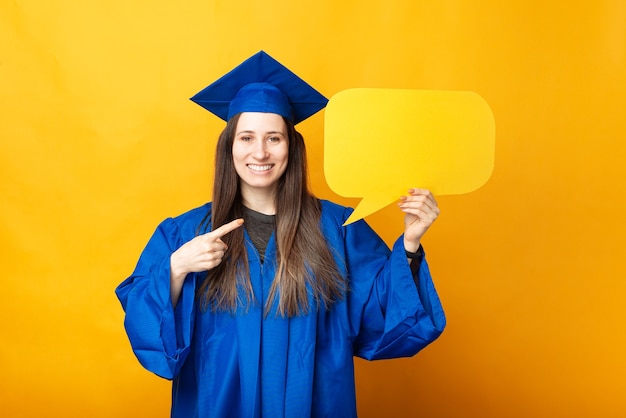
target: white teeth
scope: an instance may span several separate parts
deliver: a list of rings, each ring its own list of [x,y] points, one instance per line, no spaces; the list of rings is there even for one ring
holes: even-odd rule
[[[272,165],[248,165],[248,169],[249,168],[254,171],[260,172],[262,171],[266,171],[272,168]]]

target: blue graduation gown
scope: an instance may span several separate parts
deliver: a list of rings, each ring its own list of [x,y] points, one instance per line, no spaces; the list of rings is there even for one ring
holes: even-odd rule
[[[336,257],[340,270],[349,280],[349,289],[344,299],[334,304],[329,311],[321,308],[308,314],[290,318],[280,318],[275,315],[276,304],[268,316],[264,317],[264,307],[276,269],[276,248],[274,237],[270,238],[263,263],[246,233],[250,274],[256,300],[251,306],[240,308],[236,314],[201,312],[194,295],[202,279],[202,274],[188,274],[178,304],[173,309],[170,297],[170,254],[195,236],[198,225],[210,208],[210,203],[160,224],[144,250],[132,275],[118,286],[116,293],[126,313],[125,327],[134,352],[143,366],[159,376],[173,380],[171,417],[189,418],[194,417],[356,417],[356,409],[353,355],[370,360],[412,356],[438,337],[445,327],[445,317],[424,259],[413,275],[406,258],[401,236],[391,250],[364,221],[341,226],[353,210],[322,200],[321,228]]]

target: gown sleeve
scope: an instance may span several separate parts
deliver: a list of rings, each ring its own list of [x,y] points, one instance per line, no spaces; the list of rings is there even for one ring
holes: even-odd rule
[[[350,297],[351,312],[353,324],[358,330],[353,346],[355,355],[370,360],[412,356],[436,339],[442,332],[446,323],[444,312],[433,283],[425,257],[420,261],[414,261],[412,266],[408,263],[403,243],[403,237],[398,238],[390,251],[386,244],[362,219],[345,227],[346,266],[351,290]]]
[[[116,294],[125,312],[124,324],[133,350],[140,363],[148,370],[164,378],[172,379],[177,375],[189,352],[191,337],[193,330],[195,283],[195,274],[190,274],[186,279],[176,309],[172,306],[170,292],[170,255],[183,244],[178,227],[173,219],[167,219],[160,224],[142,253],[133,274],[116,288]]]

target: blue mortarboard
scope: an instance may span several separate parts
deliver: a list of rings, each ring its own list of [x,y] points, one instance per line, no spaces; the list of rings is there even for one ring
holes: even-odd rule
[[[263,51],[260,51],[208,86],[190,99],[227,122],[235,114],[243,112],[262,112],[279,114],[287,118],[296,124],[311,116],[326,106],[328,100],[298,76]]]

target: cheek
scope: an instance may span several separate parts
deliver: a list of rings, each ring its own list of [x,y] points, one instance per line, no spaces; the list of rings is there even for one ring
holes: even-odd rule
[[[237,174],[241,175],[242,165],[243,164],[241,155],[237,152],[235,148],[233,148],[233,150],[232,159],[234,168],[237,173]]]
[[[240,152],[241,154],[239,147],[238,147],[235,145],[234,144],[231,151],[232,153],[232,158],[236,161],[240,159]]]
[[[235,167],[239,167],[245,160],[246,156],[244,150],[239,147],[233,147],[232,153],[232,157]]]
[[[285,172],[287,168],[289,161],[288,155],[284,155],[282,158],[281,170],[281,174]]]
[[[282,150],[281,155],[285,165],[288,163],[289,159],[289,151],[288,146],[285,146]]]

